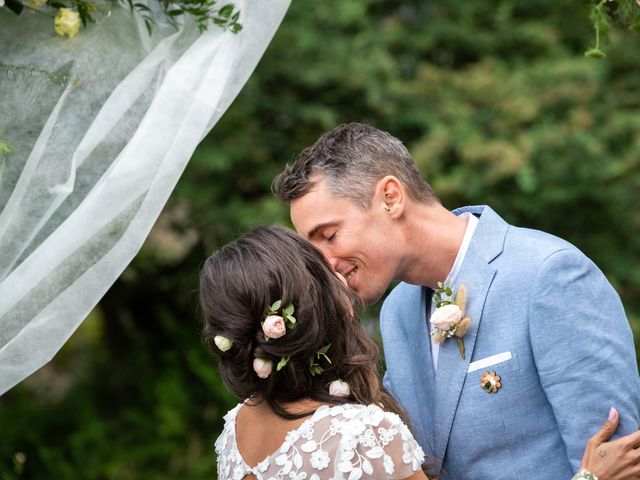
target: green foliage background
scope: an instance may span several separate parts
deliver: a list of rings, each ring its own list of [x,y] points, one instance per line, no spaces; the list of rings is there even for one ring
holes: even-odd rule
[[[51,364],[0,398],[0,479],[209,479],[215,477],[214,440],[222,426],[222,415],[235,401],[221,385],[211,356],[200,342],[196,295],[199,266],[213,249],[257,224],[288,223],[287,210],[269,196],[271,178],[305,146],[341,121],[367,121],[402,138],[445,205],[451,208],[467,204],[490,204],[511,223],[549,231],[576,244],[602,268],[622,297],[638,339],[640,327],[640,134],[640,40],[623,30],[612,31],[605,60],[586,59],[583,54],[592,41],[588,1],[560,0],[446,2],[442,1],[326,0],[319,2],[294,2],[274,40],[248,84],[213,132],[200,145],[145,247],[93,313]]]

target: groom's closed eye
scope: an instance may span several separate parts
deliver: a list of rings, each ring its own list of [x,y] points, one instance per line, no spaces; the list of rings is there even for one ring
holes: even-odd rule
[[[325,231],[324,236],[325,240],[329,243],[332,243],[336,236],[337,232],[337,230],[332,230],[330,233],[326,232]]]
[[[322,223],[313,227],[307,234],[307,239],[313,242],[326,237],[326,233],[329,229],[336,228],[330,223]]]
[[[334,226],[324,226],[315,232],[315,241],[317,242],[319,241],[331,245],[335,239],[338,231],[338,228]],[[312,238],[312,243],[314,240]]]

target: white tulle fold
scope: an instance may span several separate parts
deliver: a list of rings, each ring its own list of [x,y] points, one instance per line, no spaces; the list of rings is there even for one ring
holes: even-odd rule
[[[202,33],[188,21],[177,31],[161,24],[150,38],[140,20],[119,7],[72,39],[59,38],[47,31],[49,19],[24,14],[18,17],[0,8],[0,140],[9,144],[14,151],[0,158],[0,395],[49,361],[102,297],[138,251],[174,187],[198,143],[209,132],[246,82],[285,14],[290,0],[234,1],[241,12],[242,31],[236,34],[213,27]]]

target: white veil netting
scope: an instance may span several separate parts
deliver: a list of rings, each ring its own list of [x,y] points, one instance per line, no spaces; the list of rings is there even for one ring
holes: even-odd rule
[[[236,34],[213,25],[201,33],[194,22],[187,19],[177,28],[159,23],[150,36],[141,18],[115,3],[112,11],[71,39],[56,36],[51,18],[24,11],[19,17],[0,7],[0,141],[12,150],[0,154],[0,396],[49,361],[86,317],[140,249],[196,147],[230,105],[250,75],[286,13],[290,0],[247,1],[235,0],[243,29]]]

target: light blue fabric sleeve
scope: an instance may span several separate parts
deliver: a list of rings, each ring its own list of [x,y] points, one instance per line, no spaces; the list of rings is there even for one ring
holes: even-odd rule
[[[385,350],[384,356],[386,361],[388,359],[387,354],[387,350],[392,348],[387,344],[385,344],[385,337],[384,332],[386,324],[385,319],[387,303],[391,294],[383,303],[380,312],[380,326],[383,343],[383,347]],[[391,378],[388,370],[385,370],[382,380],[383,385],[386,390],[390,394],[399,402],[398,398],[393,389]]]
[[[390,377],[386,371],[383,376],[383,385],[387,392],[396,398],[396,396],[393,390],[393,389]]]
[[[392,386],[391,377],[389,374],[388,370],[386,370],[383,375],[382,381],[383,385],[387,392],[393,396],[397,401],[399,401],[397,396],[394,391]],[[384,302],[380,314],[381,324],[385,310],[385,304]]]
[[[529,312],[529,325],[532,350],[542,386],[554,412],[572,467],[577,469],[588,438],[596,432],[607,417],[610,407],[614,406],[619,411],[621,420],[617,434],[624,435],[637,430],[640,420],[640,381],[632,333],[619,297],[600,270],[577,249],[564,249],[551,254],[543,263],[532,285]]]

